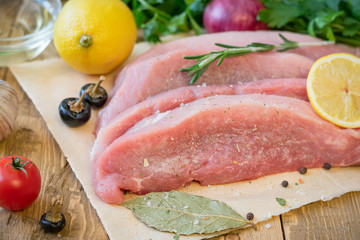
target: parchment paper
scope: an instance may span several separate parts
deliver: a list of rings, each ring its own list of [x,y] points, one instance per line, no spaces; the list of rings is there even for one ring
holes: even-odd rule
[[[34,103],[38,110],[45,120],[49,129],[60,146],[70,165],[83,186],[90,201],[96,210],[108,234],[111,239],[134,239],[138,240],[153,239],[173,239],[174,234],[161,232],[148,227],[136,219],[128,209],[120,206],[106,204],[95,194],[91,181],[91,166],[89,161],[90,151],[95,138],[93,134],[95,126],[97,112],[93,110],[91,120],[79,128],[69,128],[59,119],[58,106],[62,99],[69,97],[77,97],[82,86],[87,83],[93,83],[98,80],[98,76],[91,76],[79,73],[71,68],[62,60],[58,58],[53,58],[40,61],[30,62],[10,67],[19,83]],[[180,190],[190,193],[200,195],[225,202],[242,215],[245,216],[247,212],[253,212],[255,216],[254,223],[262,221],[312,202],[321,200],[326,201],[351,191],[360,191],[360,167],[348,167],[346,168],[334,168],[329,171],[322,169],[310,169],[306,175],[301,175],[297,172],[292,172],[268,176],[254,180],[218,186],[201,186],[195,183]],[[136,45],[129,61],[150,48],[149,44],[141,43]],[[103,85],[110,92],[115,74],[120,70],[119,69],[108,75]],[[276,201],[276,197],[284,198],[287,202],[287,206],[280,206]],[[182,236],[181,239],[200,239],[208,236],[193,235],[193,236]],[[289,183],[289,187],[283,188],[280,183],[286,179]],[[303,179],[303,184],[294,185],[299,181],[299,177]],[[125,198],[133,198],[134,194],[127,194]]]

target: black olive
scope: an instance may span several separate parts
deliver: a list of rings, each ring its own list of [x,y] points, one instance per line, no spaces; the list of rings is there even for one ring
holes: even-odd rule
[[[90,119],[91,115],[91,108],[89,104],[83,100],[85,96],[86,92],[79,98],[67,98],[62,101],[59,106],[58,110],[61,118],[64,123],[71,127],[76,127],[81,125],[85,123]]]
[[[288,187],[288,183],[289,185],[288,181],[285,180],[280,184],[284,187]]]
[[[307,172],[307,168],[305,167],[300,167],[299,169],[299,173],[302,174],[306,174]]]
[[[59,205],[60,204],[56,203],[55,209],[47,212],[43,214],[40,220],[40,224],[42,228],[43,228],[45,232],[49,232],[54,233],[61,231],[64,227],[66,223],[65,217],[63,213],[60,213],[58,209]]]
[[[324,169],[329,170],[330,170],[332,166],[331,165],[330,163],[325,163],[323,167]]]
[[[254,214],[250,212],[249,213],[248,212],[246,216],[247,220],[253,220],[254,218]]]
[[[106,102],[108,98],[108,95],[106,91],[103,87],[100,86],[101,82],[105,80],[105,77],[101,75],[97,84],[87,84],[82,87],[80,91],[80,95],[82,95],[85,91],[89,91],[88,92],[85,96],[84,100],[90,104],[92,106],[98,108],[103,106]]]

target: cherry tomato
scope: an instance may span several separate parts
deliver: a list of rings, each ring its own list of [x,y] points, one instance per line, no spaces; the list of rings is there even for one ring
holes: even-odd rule
[[[36,165],[26,158],[19,156],[9,156],[0,159],[0,207],[10,210],[20,210],[25,208],[35,201],[39,194],[41,185],[41,178],[40,173]]]

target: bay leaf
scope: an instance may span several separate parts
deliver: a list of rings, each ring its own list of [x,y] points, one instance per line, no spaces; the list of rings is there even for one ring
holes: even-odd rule
[[[177,234],[189,235],[196,233],[200,234],[207,233],[212,233],[224,230],[233,229],[237,229],[251,225],[256,226],[250,221],[248,221],[226,204],[222,202],[199,196],[176,191],[169,192],[155,192],[124,202],[122,205],[132,210],[136,217],[147,225],[161,231],[173,232]]]

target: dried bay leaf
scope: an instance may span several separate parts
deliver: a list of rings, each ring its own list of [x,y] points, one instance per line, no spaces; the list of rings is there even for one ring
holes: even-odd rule
[[[285,199],[276,197],[276,201],[282,206],[285,206],[286,204],[286,200]]]
[[[151,193],[125,202],[122,205],[132,210],[136,217],[149,226],[161,231],[173,232],[177,234],[189,235],[196,233],[200,234],[207,233],[213,233],[219,231],[230,229],[236,229],[251,225],[255,225],[250,221],[248,221],[226,204],[222,202],[199,196],[176,191]]]

